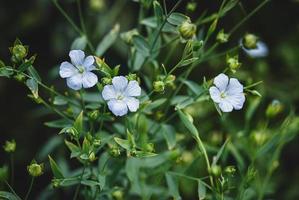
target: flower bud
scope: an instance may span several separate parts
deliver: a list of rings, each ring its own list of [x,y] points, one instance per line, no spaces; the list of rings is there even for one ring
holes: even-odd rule
[[[225,33],[224,30],[222,30],[217,34],[216,39],[219,43],[224,43],[228,42],[229,36],[229,34]]]
[[[44,166],[44,164],[38,164],[34,162],[35,163],[33,163],[28,166],[27,167],[28,172],[31,176],[36,177],[37,177],[43,174]]]
[[[12,49],[12,53],[13,57],[17,58],[15,59],[19,61],[23,59],[27,56],[27,50],[23,45],[19,44],[15,45]]]
[[[247,49],[253,49],[257,48],[258,37],[253,34],[246,34],[244,37],[242,43],[243,41],[243,46]]]
[[[187,11],[192,12],[194,12],[196,10],[197,4],[196,2],[189,2],[186,7]]]
[[[120,156],[120,149],[117,147],[115,146],[111,148],[109,152],[111,156],[116,157]]]
[[[131,81],[136,80],[137,82],[138,78],[136,74],[132,74],[130,73],[125,77],[129,80],[127,81]]]
[[[93,145],[97,147],[101,145],[101,140],[96,138],[96,139],[93,140]]]
[[[98,110],[96,110],[89,112],[88,115],[89,118],[94,121],[97,120],[100,114]]]
[[[230,175],[234,175],[236,171],[236,170],[235,166],[227,166],[224,171],[226,171],[224,172]]]
[[[188,151],[185,151],[183,152],[181,157],[183,162],[186,164],[190,164],[194,159],[194,157],[192,153]]]
[[[12,141],[6,141],[3,147],[5,152],[10,153],[11,153],[15,152],[16,148],[16,144],[15,140],[10,140]]]
[[[24,82],[26,79],[26,77],[22,74],[17,74],[14,76],[15,80],[16,80],[20,82]]]
[[[165,85],[163,81],[156,81],[153,83],[154,91],[157,92],[164,92],[165,89]]]
[[[100,11],[104,9],[105,7],[105,1],[103,0],[90,0],[89,3],[90,8],[95,11]]]
[[[251,133],[250,137],[256,145],[260,146],[265,143],[268,138],[267,134],[265,132],[261,131],[255,131]]]
[[[103,77],[101,80],[104,85],[107,85],[112,84],[112,79],[107,77]]]
[[[53,178],[51,182],[53,187],[54,188],[58,188],[60,185],[62,181],[63,180],[59,179],[54,178],[54,180]]]
[[[149,152],[154,152],[155,151],[154,144],[152,143],[148,143],[146,146],[146,151]]]
[[[235,73],[237,69],[239,69],[242,64],[238,61],[238,56],[234,56],[234,57],[227,56],[227,57],[226,61],[230,70],[234,73]]]
[[[133,37],[139,34],[137,30],[138,29],[132,29],[132,30],[125,32],[120,35],[121,39],[127,44],[130,45],[134,42],[131,41],[133,41]]]
[[[270,103],[272,104],[269,104],[266,110],[266,115],[268,118],[272,118],[276,116],[283,111],[284,107],[282,103],[281,102],[277,100],[274,100]]]
[[[186,21],[182,23],[179,27],[179,32],[182,38],[186,40],[192,39],[196,33],[197,28],[196,25],[188,21]]]
[[[112,195],[115,200],[123,200],[124,199],[123,195],[124,195],[123,191],[119,189],[118,189],[114,191],[113,190]]]
[[[89,155],[89,161],[92,162],[93,162],[97,159],[94,152],[91,152]]]
[[[168,85],[172,86],[176,78],[176,76],[174,75],[168,75],[165,80],[166,85]]]
[[[213,176],[217,177],[221,175],[221,167],[218,165],[212,165],[210,171],[210,172]]]

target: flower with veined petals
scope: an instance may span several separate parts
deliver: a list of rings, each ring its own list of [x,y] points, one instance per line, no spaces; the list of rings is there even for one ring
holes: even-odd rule
[[[85,59],[85,54],[83,51],[79,50],[71,50],[69,54],[70,60],[71,58],[71,63],[68,62],[64,62],[60,65],[60,69],[59,73],[62,78],[66,78],[68,87],[75,90],[79,90],[83,87],[84,88],[89,88],[94,86],[98,81],[98,77],[94,73],[90,72],[95,69],[94,62],[94,57],[92,56],[87,56]]]
[[[117,76],[112,79],[112,85],[108,85],[104,86],[104,88],[102,92],[102,96],[104,100],[108,101],[108,107],[111,112],[115,115],[118,116],[122,116],[128,113],[128,110],[132,112],[136,112],[139,107],[139,100],[134,97],[136,97],[141,95],[141,89],[137,81],[133,80],[134,81],[128,81],[126,77],[122,76]]]
[[[243,92],[243,85],[235,78],[231,78],[229,79],[224,73],[218,75],[218,76],[214,78],[214,84],[215,86],[210,87],[209,90],[210,95],[213,101],[218,104],[219,108],[224,112],[231,112],[233,109],[238,110],[242,109],[243,105],[245,101],[245,96]]]
[[[269,54],[269,50],[267,46],[264,42],[260,41],[259,40],[256,44],[256,48],[252,49],[248,49],[243,46],[242,42],[240,42],[240,44],[245,53],[249,56],[253,58],[260,58],[265,57]]]

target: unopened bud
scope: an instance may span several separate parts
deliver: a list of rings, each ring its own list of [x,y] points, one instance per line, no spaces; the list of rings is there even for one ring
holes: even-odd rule
[[[36,177],[37,177],[43,174],[44,166],[44,164],[41,164],[33,163],[28,166],[27,167],[28,172],[31,176]]]
[[[235,56],[233,57],[227,56],[227,57],[226,61],[230,70],[234,73],[236,72],[236,70],[240,68],[242,64],[239,62],[238,57],[239,56]]]
[[[112,195],[115,200],[123,200],[124,199],[123,195],[124,195],[123,191],[119,189],[118,189],[114,191],[113,190]]]
[[[118,157],[120,154],[120,149],[117,147],[112,147],[109,152],[111,156],[116,157]]]
[[[236,170],[235,166],[227,166],[224,171],[226,171],[224,172],[230,175],[234,175],[236,171]]]
[[[19,61],[23,59],[27,56],[27,52],[26,48],[22,45],[20,44],[15,45],[12,49],[12,55]]]
[[[276,116],[283,111],[284,107],[282,103],[281,102],[277,100],[274,100],[270,103],[272,104],[269,104],[266,110],[266,115],[268,118],[272,118]]]
[[[217,35],[216,40],[220,43],[224,43],[228,42],[229,36],[229,34],[225,33],[224,30],[221,30]]]
[[[90,0],[89,5],[92,10],[96,11],[100,11],[104,9],[105,7],[105,1],[103,0]]]
[[[89,161],[92,162],[93,162],[97,159],[94,152],[91,152],[89,156]]]
[[[165,85],[163,81],[156,81],[153,83],[154,91],[157,92],[164,92],[165,89]]]
[[[197,28],[196,25],[188,21],[186,21],[182,23],[179,27],[179,32],[181,36],[183,39],[188,40],[192,39],[196,33]]]
[[[16,148],[16,144],[15,140],[10,140],[12,141],[6,141],[3,147],[5,152],[10,153],[11,153],[15,152]]]
[[[138,33],[137,29],[132,29],[132,30],[122,33],[120,36],[123,41],[129,45],[131,45],[133,40],[133,37],[140,34]]]
[[[17,74],[14,76],[15,80],[16,80],[20,82],[24,82],[26,79],[26,77],[22,74]]]
[[[243,41],[243,46],[247,49],[253,49],[257,48],[258,37],[253,34],[246,34],[244,37],[242,43]]]
[[[148,143],[146,146],[146,151],[149,152],[154,152],[155,151],[154,144],[152,143]]]
[[[210,169],[210,173],[214,176],[217,177],[221,175],[221,167],[218,165],[212,165]]]
[[[129,80],[127,81],[131,81],[136,80],[137,82],[138,78],[136,74],[130,74],[132,73],[129,74],[125,77]]]
[[[112,79],[107,77],[103,77],[101,80],[104,85],[108,85],[112,83]]]

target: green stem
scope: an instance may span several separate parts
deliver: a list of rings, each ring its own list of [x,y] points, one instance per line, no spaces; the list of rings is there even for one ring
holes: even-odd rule
[[[14,156],[12,152],[10,155],[10,163],[11,173],[10,182],[13,187],[14,183]]]
[[[20,199],[21,199],[16,193],[10,184],[5,180],[4,181],[4,182],[12,193],[17,197]]]
[[[73,198],[73,200],[77,200],[80,190],[81,184],[81,182],[83,178],[83,176],[85,172],[86,168],[86,164],[84,164],[84,167],[80,176],[80,180],[79,178],[80,181],[77,187],[76,188],[75,194]]]
[[[29,196],[33,186],[34,180],[36,178],[32,177],[29,188],[25,197],[24,200],[27,200]]]
[[[55,113],[62,117],[63,118],[69,121],[69,122],[73,122],[73,120],[69,119],[69,117],[65,114],[54,107],[50,105],[44,100],[40,97],[39,98],[39,99],[44,106],[51,110]]]
[[[198,144],[200,149],[202,152],[204,156],[205,161],[207,166],[207,169],[209,176],[210,181],[212,188],[214,187],[213,178],[210,174],[211,170],[210,162],[205,148],[203,143],[200,138],[201,137],[197,137],[195,138]]]

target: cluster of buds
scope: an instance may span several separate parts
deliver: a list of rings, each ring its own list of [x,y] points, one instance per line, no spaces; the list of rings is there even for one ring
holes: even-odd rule
[[[169,75],[167,76],[158,76],[158,80],[156,81],[154,81],[153,85],[153,89],[156,93],[157,92],[163,93],[165,91],[165,87],[168,86],[172,87],[173,88],[175,87],[174,82],[176,78],[174,75]]]

